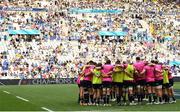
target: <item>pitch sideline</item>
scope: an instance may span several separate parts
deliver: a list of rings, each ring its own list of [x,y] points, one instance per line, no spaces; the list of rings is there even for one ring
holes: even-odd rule
[[[18,96],[15,97],[17,98],[24,101],[29,102],[30,102],[30,101],[22,97]],[[42,107],[40,108],[49,112],[55,112],[45,107]],[[2,91],[7,94],[11,94],[11,93],[7,91]],[[12,95],[14,96],[13,93]]]

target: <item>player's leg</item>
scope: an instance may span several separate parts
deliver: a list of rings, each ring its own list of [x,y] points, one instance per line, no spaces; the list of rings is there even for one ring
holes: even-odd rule
[[[148,102],[147,104],[152,104],[152,88],[150,84],[150,82],[148,82],[147,85],[147,90]]]
[[[111,82],[107,82],[107,106],[111,106],[110,101],[111,88],[111,84],[112,86]]]
[[[169,89],[168,84],[163,84],[163,94],[162,98],[165,103],[168,103],[169,102],[168,89],[168,87]]]
[[[84,90],[85,88],[84,81],[80,81],[80,105],[83,105],[85,100],[84,97]]]
[[[124,81],[123,84],[123,105],[126,105],[127,103],[128,90],[128,88],[127,81]]]
[[[176,100],[174,96],[174,92],[173,83],[174,85],[173,79],[170,79],[169,82],[168,95],[170,99],[170,103],[176,103]]]
[[[156,88],[155,86],[157,99],[155,103],[156,104],[162,104],[162,81],[160,80],[156,82]]]
[[[84,93],[83,91],[84,95],[84,105],[88,105],[89,101],[89,85],[87,84],[90,84],[86,81],[82,81],[84,82]]]
[[[96,101],[97,97],[97,88],[95,84],[93,84],[93,102],[94,100],[93,106]]]
[[[139,83],[137,86],[137,94],[138,102],[140,105],[141,101],[141,85]]]
[[[107,88],[106,82],[103,82],[103,86],[102,90],[103,98],[102,96],[103,99],[103,103],[105,107],[107,103],[107,97],[106,96],[107,90],[106,86]]]
[[[147,86],[148,88],[147,84],[147,82],[144,87],[144,91],[143,89],[144,92],[143,97],[147,102],[148,100],[148,91]]]
[[[133,82],[129,82],[128,93],[130,105],[136,105],[136,103],[134,101],[134,92],[133,87],[134,83]]]
[[[92,82],[90,81],[88,81],[88,86],[89,84],[88,89],[90,100],[89,104],[92,105],[94,103],[93,94]]]
[[[116,86],[114,82],[112,83],[111,94],[111,100],[114,101],[116,100]]]
[[[146,90],[147,92],[146,87],[146,81],[144,80],[143,79],[141,85],[140,83],[141,87],[141,93],[140,91],[141,95],[141,103],[143,100],[146,96]]]
[[[120,101],[120,99],[119,90],[118,83],[115,83],[115,87],[116,99],[117,105]]]
[[[81,85],[79,89],[80,89],[80,105],[83,105],[84,95],[83,91],[84,89]]]
[[[119,88],[119,102],[121,105],[121,100],[123,96],[123,83],[120,83]]]
[[[97,90],[97,96],[96,101],[96,105],[99,105],[100,103],[101,93],[101,89],[99,85],[99,88]]]

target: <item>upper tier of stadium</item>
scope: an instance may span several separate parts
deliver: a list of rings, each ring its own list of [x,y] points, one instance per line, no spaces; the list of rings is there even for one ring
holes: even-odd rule
[[[111,59],[113,63],[118,59],[125,61],[128,59],[134,60],[137,55],[148,61],[157,58],[162,62],[167,64],[179,66],[180,56],[180,36],[179,31],[180,27],[179,16],[179,8],[178,1],[157,2],[157,0],[150,1],[146,0],[121,0],[88,0],[42,0],[0,0],[0,49],[1,55],[0,79],[38,78],[61,77],[76,77],[80,67],[89,60],[93,60],[99,62],[103,62],[107,58]]]

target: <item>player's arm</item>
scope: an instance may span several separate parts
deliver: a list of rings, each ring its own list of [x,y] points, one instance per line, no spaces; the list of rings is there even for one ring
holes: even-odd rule
[[[116,73],[115,67],[117,66],[115,66],[113,69],[113,73]]]
[[[156,69],[154,70],[157,72],[162,73],[164,71]]]
[[[102,73],[102,77],[109,77],[106,73]]]
[[[84,70],[83,72],[82,70],[80,73],[80,76],[84,76],[85,74]]]
[[[90,72],[86,73],[85,76],[88,76],[92,74],[93,73],[90,69]]]
[[[111,71],[106,74],[107,75],[109,75],[113,73],[113,71]]]
[[[129,71],[125,70],[126,75],[131,78],[132,78],[131,74],[127,72]]]
[[[98,77],[97,75],[98,79],[100,77],[104,77],[102,75],[102,71]]]
[[[145,74],[146,70],[147,69],[143,69],[142,73],[141,71],[140,74],[141,75]]]
[[[135,68],[134,73],[136,76],[140,76],[138,70],[136,69]]]

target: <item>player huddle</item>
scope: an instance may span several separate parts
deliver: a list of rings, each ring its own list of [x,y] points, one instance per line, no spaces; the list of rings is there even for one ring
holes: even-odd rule
[[[173,78],[170,71],[170,67],[161,63],[157,61],[152,61],[148,63],[147,61],[140,60],[140,57],[136,57],[136,62],[133,63],[129,61],[125,62],[120,62],[118,59],[114,65],[112,65],[110,60],[107,60],[105,64],[103,65],[100,63],[96,63],[92,61],[90,61],[85,65],[82,67],[82,71],[78,78],[77,82],[79,87],[79,104],[82,105],[96,105],[111,106],[110,100],[115,99],[118,105],[130,105],[143,104],[145,99],[147,99],[147,104],[156,104],[171,103],[175,103],[176,101],[174,96],[173,83]]]

